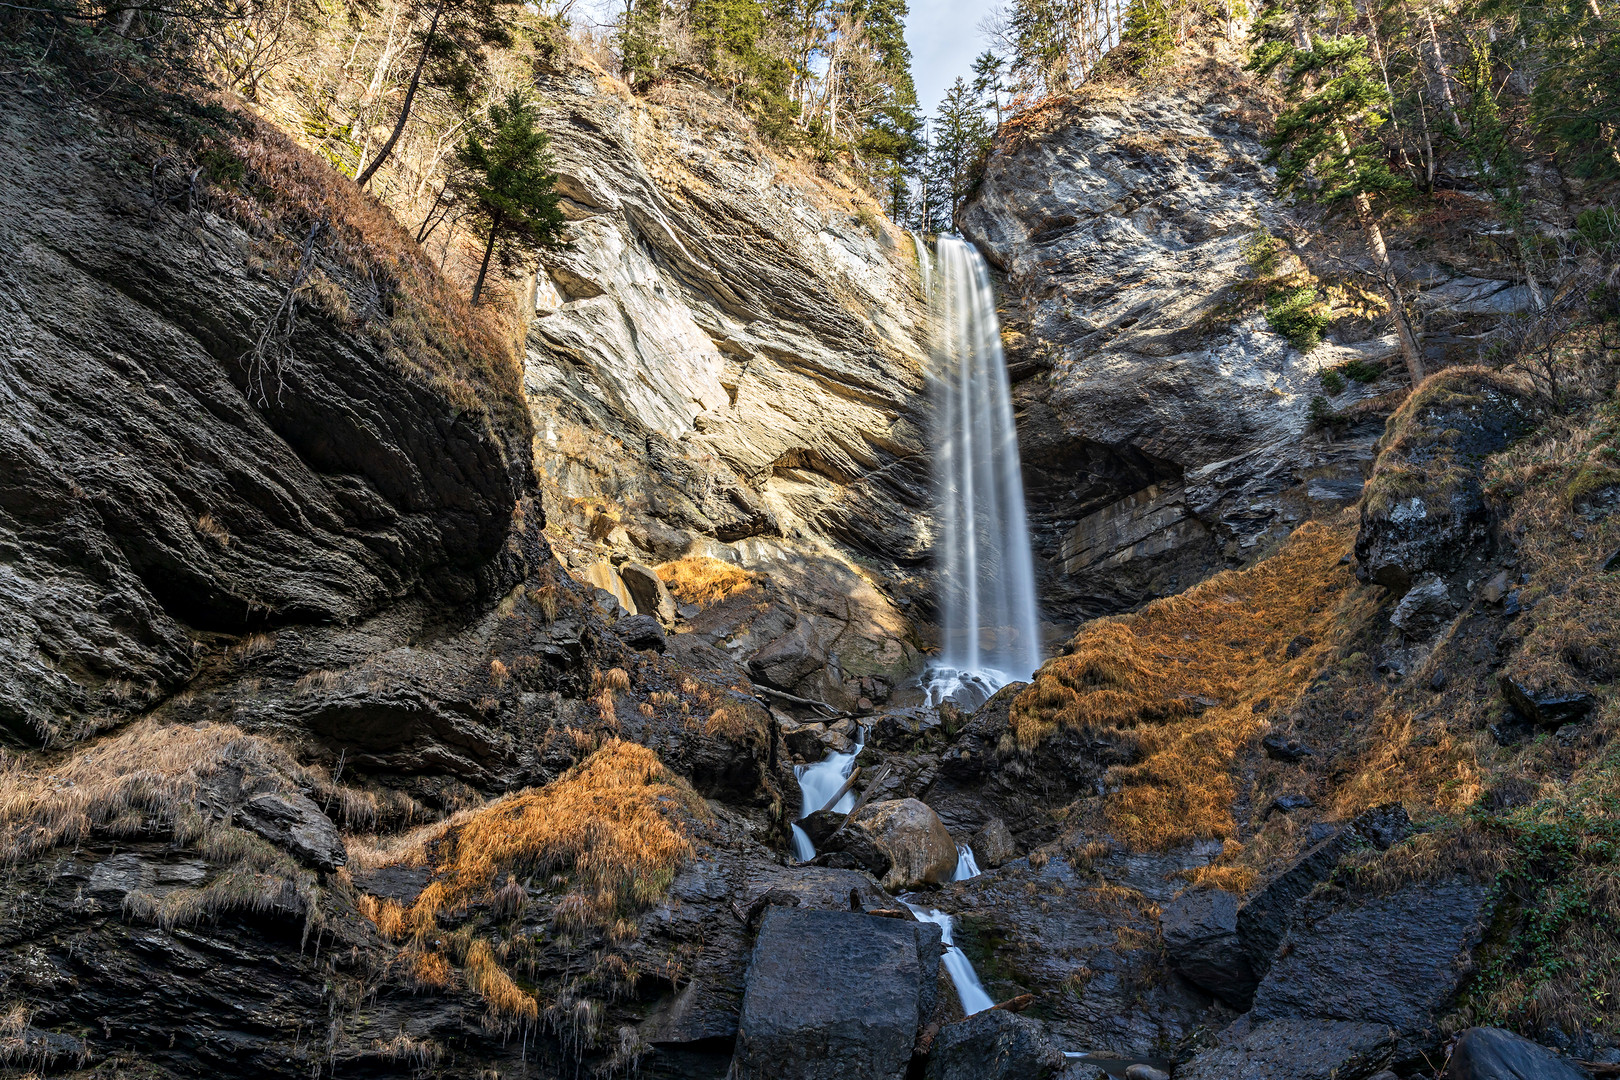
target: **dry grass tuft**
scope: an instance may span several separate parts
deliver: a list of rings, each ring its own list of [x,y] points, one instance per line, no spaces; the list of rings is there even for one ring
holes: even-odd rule
[[[659,565],[655,570],[680,602],[706,607],[759,587],[758,575],[711,557],[688,557]]]
[[[679,867],[694,854],[688,826],[709,813],[701,799],[647,748],[614,738],[555,783],[514,794],[393,841],[386,849],[351,842],[351,861],[372,867],[390,862],[432,866],[435,877],[409,910],[377,898],[361,897],[360,910],[386,937],[404,941],[419,983],[441,987],[449,982],[453,960],[488,1003],[491,1023],[506,1024],[536,1020],[538,1003],[511,979],[488,942],[480,938],[449,944],[450,958],[437,946],[441,915],[457,916],[483,905],[498,923],[520,918],[529,900],[524,881],[547,880],[568,888],[552,912],[553,925],[564,933],[600,933],[612,943],[636,937],[638,915],[666,894]]]
[[[1353,609],[1373,603],[1340,560],[1351,546],[1354,525],[1345,519],[1331,525],[1309,523],[1300,527],[1274,556],[1246,570],[1225,572],[1177,596],[1153,603],[1138,613],[1089,623],[1071,643],[1070,654],[1047,663],[1013,704],[1009,717],[1019,746],[1030,749],[1063,727],[1110,732],[1138,749],[1138,763],[1111,769],[1110,781],[1123,786],[1104,803],[1108,823],[1120,840],[1135,846],[1163,848],[1195,839],[1232,837],[1237,829],[1230,810],[1236,791],[1230,768],[1238,750],[1258,736],[1266,722],[1251,706],[1263,698],[1281,707],[1297,696],[1355,622]]]
[[[246,177],[234,191],[220,193],[226,205],[250,230],[274,244],[282,261],[295,265],[310,222],[326,222],[329,238],[323,248],[358,281],[368,283],[381,293],[381,304],[373,301],[367,306],[392,309],[388,315],[371,320],[368,329],[404,373],[433,389],[461,412],[498,419],[515,445],[526,447],[533,431],[522,390],[520,363],[510,335],[487,307],[476,308],[434,268],[412,237],[385,206],[263,120],[238,111],[235,135],[225,138],[223,148],[242,163]],[[338,302],[323,304],[340,321],[350,316],[347,294],[337,287]]]
[[[591,675],[591,687],[592,693],[599,693],[605,689],[615,693],[627,691],[631,688],[630,675],[622,668],[615,667],[603,672],[593,668]]]
[[[491,898],[497,873],[522,878],[571,871],[576,885],[573,895],[587,907],[595,924],[606,927],[621,915],[634,915],[664,896],[677,868],[694,852],[682,820],[708,814],[700,798],[661,763],[651,749],[613,739],[564,777],[542,788],[528,790],[456,816],[446,823],[431,860],[437,875],[412,908],[413,925],[429,930],[437,913]]]

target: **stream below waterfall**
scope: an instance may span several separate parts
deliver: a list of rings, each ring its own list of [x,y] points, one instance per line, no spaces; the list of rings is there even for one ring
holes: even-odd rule
[[[818,763],[795,766],[794,772],[801,789],[800,819],[823,809],[849,778],[865,745],[866,727],[857,725],[853,748],[847,753],[832,751]],[[925,908],[902,896],[901,900],[919,921],[932,923],[940,927],[945,951],[943,961],[955,985],[964,1010],[969,1015],[992,1007],[994,1003],[983,987],[966,955],[953,942],[951,916],[937,909]],[[952,881],[961,881],[976,877],[980,872],[970,846],[957,844],[958,861]],[[797,823],[792,828],[794,855],[802,863],[816,857],[816,850],[808,835]],[[847,814],[854,808],[855,796],[853,789],[845,792],[830,809]]]

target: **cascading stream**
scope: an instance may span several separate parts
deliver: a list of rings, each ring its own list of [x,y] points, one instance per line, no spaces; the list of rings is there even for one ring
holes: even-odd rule
[[[965,1014],[970,1015],[991,1008],[995,1004],[983,987],[966,955],[954,944],[952,935],[953,925],[951,916],[937,909],[927,909],[903,899],[901,900],[919,921],[932,923],[940,927],[945,951],[943,961],[955,985]]]
[[[987,266],[975,247],[960,238],[939,237],[933,258],[915,235],[922,283],[935,317],[936,432],[935,436],[942,649],[927,678],[931,704],[961,694],[975,705],[1009,682],[1029,678],[1041,662],[1038,612],[1015,422],[993,293]]]
[[[847,753],[830,752],[823,760],[815,764],[795,766],[794,772],[801,788],[801,819],[823,808],[849,777],[864,746],[866,727],[857,725],[855,741],[852,750]],[[794,824],[791,831],[795,857],[801,861],[813,859],[816,853],[813,843],[800,826]],[[848,813],[854,808],[855,794],[851,791],[845,793],[831,809],[840,813]]]

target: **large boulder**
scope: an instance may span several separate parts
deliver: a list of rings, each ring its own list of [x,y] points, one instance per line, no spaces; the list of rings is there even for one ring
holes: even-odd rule
[[[974,835],[968,844],[978,865],[985,869],[996,868],[1017,857],[1018,851],[1015,841],[1006,823],[1000,817],[991,817]]]
[[[1473,880],[1457,878],[1433,882],[1414,882],[1389,895],[1354,902],[1312,897],[1299,905],[1287,941],[1256,992],[1251,1017],[1257,1021],[1285,1018],[1342,1021],[1391,1028],[1410,1050],[1437,1039],[1436,1018],[1451,1005],[1490,914],[1489,889]]]
[[[1062,1070],[1066,1062],[1062,1052],[1048,1041],[1044,1026],[1039,1020],[1003,1010],[989,1009],[943,1027],[932,1046],[925,1075],[928,1080],[1045,1080]]]
[[[907,798],[870,804],[856,819],[856,823],[890,856],[891,866],[883,878],[884,888],[892,892],[901,891],[925,884],[937,884],[951,880],[958,862],[958,852],[952,837],[939,817],[928,805],[916,799]]]
[[[763,919],[748,972],[732,1074],[735,1080],[903,1080],[919,1036],[936,1003],[941,940],[938,926],[848,912],[772,907]]]
[[[1292,924],[1297,903],[1330,875],[1344,856],[1356,848],[1369,845],[1382,850],[1399,841],[1410,827],[1410,819],[1399,805],[1392,804],[1367,810],[1347,826],[1312,847],[1285,871],[1271,881],[1244,904],[1237,915],[1237,929],[1244,953],[1256,980],[1265,974]],[[1250,1001],[1246,999],[1232,1002],[1246,1009]]]
[[[1204,1051],[1176,1070],[1175,1080],[1343,1080],[1348,1077],[1369,1077],[1389,1062],[1397,1046],[1394,1033],[1379,1024],[1304,1019],[1283,1019],[1258,1024],[1244,1016],[1221,1033],[1214,1047]]]
[[[639,563],[626,561],[618,569],[619,577],[633,600],[638,613],[656,618],[660,623],[668,625],[674,622],[676,615],[676,604],[666,585],[651,568]]]
[[[1365,490],[1355,551],[1358,577],[1403,594],[1427,574],[1450,577],[1489,554],[1491,514],[1482,489],[1482,462],[1529,429],[1532,407],[1519,390],[1503,378],[1472,369],[1443,371],[1426,382],[1390,419],[1377,464]]]
[[[1171,964],[1191,981],[1232,1004],[1244,1004],[1252,999],[1257,981],[1238,934],[1239,898],[1232,893],[1217,889],[1192,889],[1162,907],[1161,932]]]
[[[1586,1074],[1558,1057],[1548,1049],[1500,1028],[1477,1027],[1466,1030],[1456,1043],[1443,1080],[1586,1080]]]

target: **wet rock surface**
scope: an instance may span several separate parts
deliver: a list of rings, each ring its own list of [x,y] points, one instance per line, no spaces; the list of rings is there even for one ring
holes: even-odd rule
[[[933,925],[843,912],[775,910],[764,918],[750,963],[737,1040],[735,1075],[743,1080],[843,1080],[903,1080],[921,1029],[934,1010],[938,982],[939,932]]]
[[[1456,1042],[1443,1080],[1585,1080],[1587,1074],[1542,1046],[1500,1028],[1476,1027],[1463,1032]]]
[[[988,1010],[942,1028],[932,1046],[925,1073],[926,1080],[1049,1080],[1067,1064],[1063,1054],[1048,1041],[1043,1025],[1036,1019],[1001,1010]]]

